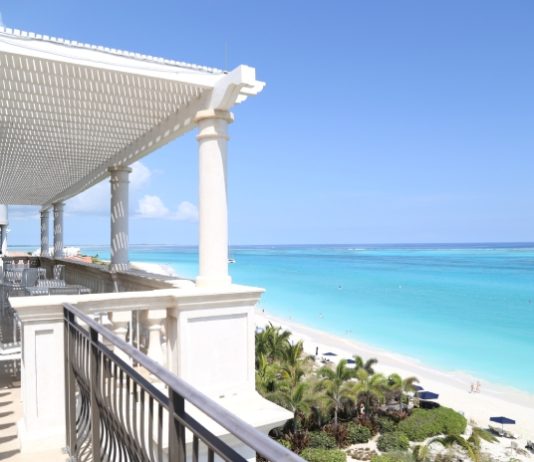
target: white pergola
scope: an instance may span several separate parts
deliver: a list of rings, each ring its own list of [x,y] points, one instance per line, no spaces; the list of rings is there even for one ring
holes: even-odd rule
[[[221,70],[4,28],[0,28],[0,204],[41,205],[41,249],[44,256],[48,251],[48,231],[49,209],[53,209],[55,256],[63,256],[63,202],[108,177],[111,183],[111,235],[112,271],[128,269],[128,183],[129,165],[191,129],[198,127],[199,159],[199,264],[198,287],[230,284],[227,266],[227,205],[226,182],[227,126],[233,119],[230,107],[263,90],[264,83],[256,80],[254,68],[241,65],[228,73]]]

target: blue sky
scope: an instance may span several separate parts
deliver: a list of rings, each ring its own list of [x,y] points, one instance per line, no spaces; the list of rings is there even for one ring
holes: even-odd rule
[[[313,2],[295,1],[112,2],[34,1],[0,1],[0,10],[6,26],[211,66],[231,68],[243,63],[256,67],[258,78],[267,82],[264,92],[235,108],[236,122],[230,127],[229,168],[230,233],[231,244],[532,241],[534,226],[534,129],[534,27],[534,4],[530,0],[518,1],[465,0],[407,1],[394,0]],[[197,243],[197,147],[193,132],[145,158],[138,167],[131,195],[130,243]],[[67,244],[109,243],[108,184],[68,203],[65,234]],[[38,244],[39,222],[15,209],[11,215],[11,244]]]

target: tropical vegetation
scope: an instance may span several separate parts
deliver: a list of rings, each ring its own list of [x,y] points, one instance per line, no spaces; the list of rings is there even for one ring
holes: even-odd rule
[[[373,456],[373,462],[429,462],[438,460],[435,448],[430,452],[430,446],[456,447],[474,462],[481,462],[481,440],[491,441],[491,435],[474,427],[469,438],[463,438],[468,423],[463,416],[450,408],[419,409],[415,397],[417,377],[402,377],[398,374],[385,375],[375,370],[378,361],[373,358],[367,360],[355,354],[351,360],[341,359],[335,364],[323,358],[322,365],[315,356],[306,355],[302,341],[292,342],[291,332],[270,324],[256,332],[256,389],[260,394],[290,411],[293,417],[283,426],[271,431],[271,436],[309,462],[340,462],[346,460],[346,454],[341,450],[351,445],[368,442],[372,438],[376,438],[377,447],[383,454]],[[414,444],[431,438],[426,446]]]

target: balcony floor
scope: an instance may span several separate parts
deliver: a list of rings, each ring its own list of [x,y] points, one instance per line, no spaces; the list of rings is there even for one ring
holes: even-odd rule
[[[32,461],[53,462],[63,462],[68,460],[67,455],[63,454],[60,448],[54,451],[40,451],[35,447],[36,451],[26,454],[20,454],[17,430],[17,423],[20,419],[22,410],[20,391],[20,377],[18,373],[14,374],[13,367],[13,361],[0,362],[0,460],[11,462],[28,462]]]

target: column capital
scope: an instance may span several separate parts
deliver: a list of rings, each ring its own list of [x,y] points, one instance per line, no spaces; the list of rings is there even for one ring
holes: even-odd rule
[[[40,211],[40,215],[41,217],[45,217],[49,216],[50,210],[48,209],[41,209]]]
[[[228,123],[232,123],[234,121],[234,117],[232,113],[228,111],[216,109],[206,109],[200,111],[196,113],[194,120],[195,123],[197,123],[207,119],[220,119],[224,120]]]
[[[65,204],[65,202],[59,201],[61,202],[57,202],[53,203],[53,206],[54,210],[59,210],[64,208]]]
[[[127,166],[112,166],[107,169],[110,174],[121,173],[121,172],[130,173],[132,172],[132,168]]]

